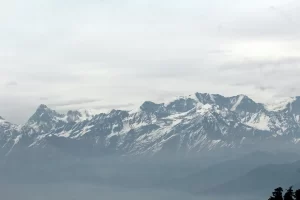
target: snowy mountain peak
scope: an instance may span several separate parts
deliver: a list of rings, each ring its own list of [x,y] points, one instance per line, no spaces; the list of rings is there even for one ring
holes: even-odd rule
[[[197,152],[204,150],[210,150],[218,148],[236,148],[246,144],[251,144],[257,141],[282,140],[286,142],[295,141],[300,138],[300,96],[284,102],[284,109],[280,109],[271,111],[266,109],[264,105],[253,100],[244,94],[230,97],[225,97],[219,94],[195,93],[194,95],[178,97],[167,103],[155,103],[147,100],[138,108],[129,112],[121,110],[113,110],[107,113],[95,114],[89,111],[81,110],[69,111],[65,114],[61,114],[41,104],[26,125],[19,130],[10,123],[0,124],[0,133],[4,133],[2,144],[0,135],[0,145],[12,140],[11,145],[22,145],[26,147],[47,148],[57,148],[74,153],[79,150],[98,154],[106,152],[125,154],[153,154],[169,148],[170,152],[183,151],[188,152],[192,151]]]
[[[91,120],[95,115],[95,114],[88,110],[77,110],[73,111],[71,110],[67,112],[67,121],[70,122],[79,122],[87,120]]]
[[[140,109],[146,112],[154,112],[158,110],[159,108],[163,107],[163,104],[157,104],[153,102],[149,101],[147,101],[143,103],[140,107]]]
[[[165,108],[170,112],[172,113],[176,112],[183,113],[181,112],[186,112],[196,107],[197,104],[199,103],[198,100],[195,99],[190,97],[180,97],[170,102],[164,104]]]
[[[8,123],[5,119],[0,116],[0,126],[2,126]]]
[[[48,122],[52,120],[57,117],[62,118],[65,116],[62,114],[57,113],[56,111],[52,110],[45,105],[43,104],[41,104],[37,109],[35,113],[30,117],[29,122],[39,122],[37,123],[44,122]]]
[[[32,135],[39,135],[50,132],[51,130],[63,125],[67,123],[67,116],[63,114],[61,114],[47,107],[46,105],[42,104],[37,109],[35,113],[30,117],[28,121],[23,128],[23,131],[27,133],[25,134]]]
[[[230,110],[235,111],[239,111],[243,112],[254,113],[258,112],[264,108],[263,104],[257,103],[247,96],[245,95],[237,95],[239,96],[231,97],[230,100],[232,106],[230,109]]]
[[[108,115],[110,117],[114,117],[118,116],[123,119],[129,116],[129,113],[126,111],[121,110],[117,110],[113,109]]]
[[[45,104],[42,104],[36,109],[40,110],[44,110],[49,109]]]
[[[231,103],[234,105],[231,107],[232,112],[233,110],[234,112],[241,103],[244,98],[244,95],[238,95],[240,96],[236,96],[238,97],[236,98],[231,99]]]
[[[216,98],[220,97],[213,94],[203,93],[196,93],[195,95],[200,102],[204,104],[212,104],[216,102]]]
[[[289,112],[294,113],[292,114],[300,115],[300,98],[299,96],[295,96],[297,97],[294,97],[294,101],[289,102],[288,106],[287,104],[287,109],[289,109]]]
[[[68,122],[74,122],[81,121],[82,116],[83,117],[82,113],[81,113],[78,111],[73,111],[71,110],[67,112],[67,118]]]
[[[276,100],[273,102],[265,104],[265,108],[269,111],[273,111],[275,112],[284,110],[288,108],[290,104],[291,104],[297,100],[297,97],[290,97],[286,98],[281,98],[277,100]]]

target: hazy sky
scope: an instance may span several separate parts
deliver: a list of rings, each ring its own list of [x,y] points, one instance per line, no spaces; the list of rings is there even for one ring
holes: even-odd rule
[[[226,95],[246,94],[258,101],[269,101],[278,96],[289,96],[300,95],[300,18],[300,3],[296,0],[147,0],[27,0],[0,0],[0,115],[13,122],[22,123],[31,115],[39,104],[44,103],[57,110],[64,111],[69,109],[90,108],[101,110],[116,108],[128,109],[140,105],[144,100],[163,101],[178,95],[186,95],[196,92],[220,93]]]

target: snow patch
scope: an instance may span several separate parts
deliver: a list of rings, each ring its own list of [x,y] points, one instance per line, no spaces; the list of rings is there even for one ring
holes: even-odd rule
[[[273,103],[269,103],[265,105],[265,108],[269,111],[280,111],[286,109],[288,105],[296,100],[296,98],[294,97],[288,97],[290,98],[286,98],[280,99],[278,100]]]
[[[19,135],[14,139],[14,143],[10,149],[5,156],[8,156],[11,152],[15,146],[20,140],[22,137],[22,135]]]
[[[90,132],[91,128],[95,126],[93,125],[87,125],[89,126],[85,126],[82,131],[78,134],[72,137],[73,138],[77,138],[82,136],[89,132]]]
[[[232,106],[231,111],[235,111],[236,109],[241,103],[244,98],[244,95],[240,95],[238,98],[238,99],[234,105]]]
[[[211,100],[211,101],[215,103],[215,99],[213,95],[211,94],[209,94],[209,96]]]
[[[294,138],[292,142],[296,144],[298,144],[300,142],[300,138]]]
[[[247,125],[260,130],[265,130],[270,131],[269,124],[270,120],[269,116],[267,116],[264,114],[256,114],[254,115],[253,115],[249,121],[245,123]]]

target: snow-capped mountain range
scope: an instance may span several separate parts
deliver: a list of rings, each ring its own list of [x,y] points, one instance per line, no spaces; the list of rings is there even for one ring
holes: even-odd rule
[[[261,144],[267,141],[279,141],[285,144],[297,147],[300,140],[300,97],[296,97],[270,105],[266,105],[256,102],[244,95],[226,97],[217,94],[197,93],[196,94],[184,97],[179,97],[167,103],[158,104],[148,101],[144,102],[138,109],[130,111],[114,110],[108,113],[94,114],[87,111],[70,111],[65,114],[61,114],[49,108],[45,105],[40,105],[36,111],[24,126],[15,125],[0,117],[0,156],[7,156],[27,152],[66,152],[74,154],[81,154],[100,155],[107,154],[130,155],[155,155],[163,152],[188,154],[219,149],[227,149],[242,148],[249,145]]]

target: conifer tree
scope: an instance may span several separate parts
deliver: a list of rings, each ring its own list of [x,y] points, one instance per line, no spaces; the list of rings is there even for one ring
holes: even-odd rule
[[[300,189],[299,189],[295,191],[294,196],[295,200],[300,200]]]
[[[268,199],[271,200],[283,200],[283,196],[282,195],[283,190],[280,186],[279,188],[276,188],[272,194],[272,196]]]
[[[290,188],[289,186],[289,190],[288,188],[284,196],[284,200],[294,200],[294,192],[292,186]]]

